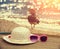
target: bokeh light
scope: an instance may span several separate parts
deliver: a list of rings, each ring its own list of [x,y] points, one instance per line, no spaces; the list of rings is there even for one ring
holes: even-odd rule
[[[60,8],[60,0],[34,0],[30,2],[34,3],[33,4],[33,6],[36,6],[38,8],[38,6],[41,6],[39,8],[41,8],[41,7],[44,8],[57,8],[57,10],[59,6]],[[43,3],[43,7],[42,6]],[[34,8],[35,8],[36,7],[34,7]]]
[[[48,16],[50,15],[54,15],[55,13],[56,15],[59,14],[60,12],[60,0],[32,0],[31,2],[34,8],[35,10],[36,8],[36,13],[37,11],[38,15],[44,15],[44,14]],[[51,14],[51,12],[52,12],[52,13]],[[57,13],[57,14],[56,14],[56,13]]]

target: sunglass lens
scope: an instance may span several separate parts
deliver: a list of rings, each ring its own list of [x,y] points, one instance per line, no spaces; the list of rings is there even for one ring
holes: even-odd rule
[[[34,41],[38,40],[38,37],[36,36],[30,36],[30,40]]]
[[[40,39],[42,42],[46,42],[47,40],[47,36],[41,36]]]

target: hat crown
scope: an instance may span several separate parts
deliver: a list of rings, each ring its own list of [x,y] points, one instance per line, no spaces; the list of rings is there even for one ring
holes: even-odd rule
[[[12,39],[21,40],[29,40],[29,38],[31,34],[29,29],[24,27],[17,27],[15,28],[14,28],[11,35],[12,35]]]

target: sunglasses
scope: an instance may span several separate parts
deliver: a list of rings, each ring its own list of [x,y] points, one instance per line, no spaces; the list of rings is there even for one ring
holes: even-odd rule
[[[37,35],[31,35],[30,38],[31,41],[37,41],[46,42],[47,40],[47,35],[39,35],[41,36]]]

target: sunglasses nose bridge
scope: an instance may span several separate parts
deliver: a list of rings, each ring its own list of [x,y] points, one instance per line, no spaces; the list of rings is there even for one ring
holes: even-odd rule
[[[38,42],[40,40],[40,36],[38,34]]]

